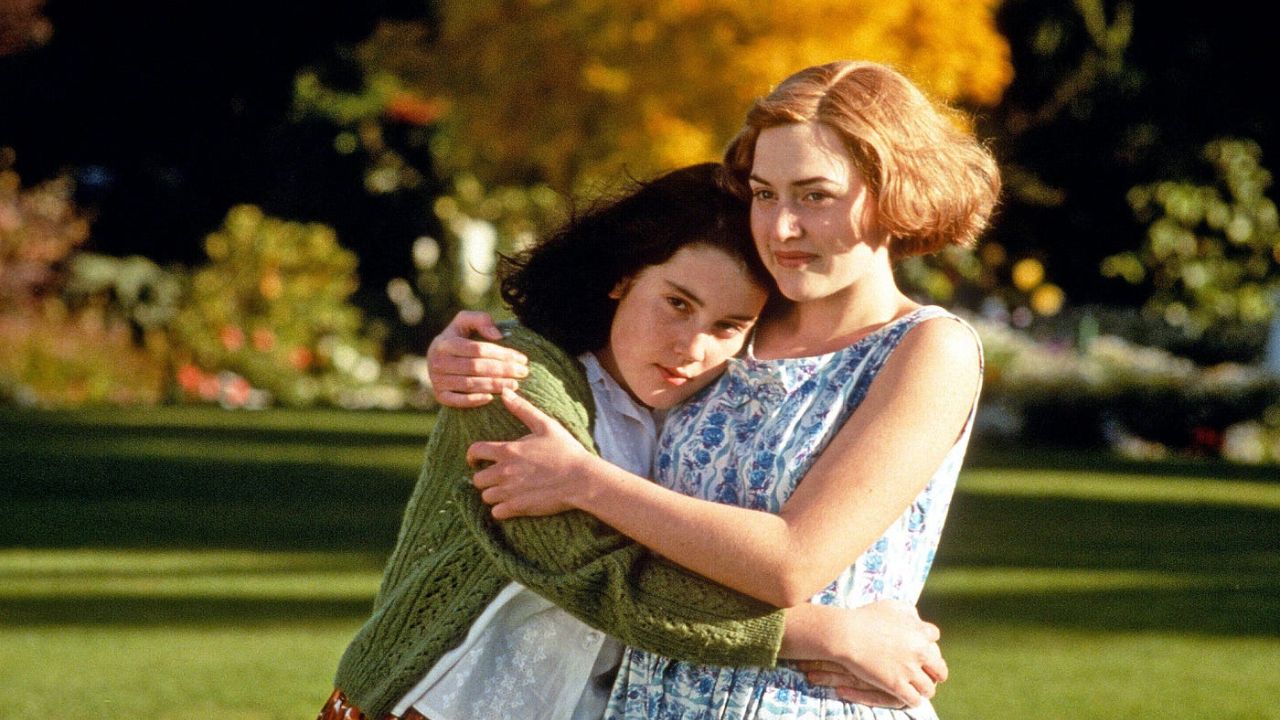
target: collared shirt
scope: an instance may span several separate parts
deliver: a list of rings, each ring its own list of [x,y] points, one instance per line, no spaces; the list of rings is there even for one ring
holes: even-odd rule
[[[621,643],[588,626],[525,587],[513,582],[503,589],[474,622],[461,644],[444,655],[396,706],[392,713],[402,716],[411,706],[433,720],[459,720],[518,717],[533,720],[597,720],[602,716],[622,650]],[[658,425],[654,412],[637,403],[602,367],[592,353],[578,356],[585,369],[596,408],[593,436],[605,460],[636,474],[650,478]]]

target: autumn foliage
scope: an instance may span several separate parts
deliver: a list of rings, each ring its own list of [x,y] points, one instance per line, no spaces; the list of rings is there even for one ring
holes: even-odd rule
[[[941,100],[972,105],[995,105],[1012,77],[1008,46],[994,25],[997,0],[818,0],[802,3],[761,3],[744,0],[624,0],[604,4],[585,0],[445,0],[438,3],[437,22],[384,22],[360,50],[367,70],[395,76],[405,89],[444,111],[433,153],[447,175],[466,169],[488,186],[544,183],[568,191],[626,170],[639,175],[683,164],[717,158],[751,102],[783,77],[807,65],[843,58],[870,59],[894,64]]]

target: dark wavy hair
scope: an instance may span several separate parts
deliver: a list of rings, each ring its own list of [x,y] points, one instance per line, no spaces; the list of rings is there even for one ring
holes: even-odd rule
[[[546,337],[574,355],[605,347],[618,301],[608,296],[618,283],[650,266],[662,264],[684,247],[698,245],[712,246],[739,260],[756,283],[772,292],[775,285],[757,255],[750,233],[748,202],[732,191],[723,167],[717,163],[704,163],[675,170],[648,181],[635,181],[630,191],[620,197],[593,205],[536,245],[512,257],[501,256],[498,270],[502,297],[522,324]]]

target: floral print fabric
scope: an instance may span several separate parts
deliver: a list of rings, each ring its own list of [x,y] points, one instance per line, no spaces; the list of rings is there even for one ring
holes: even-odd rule
[[[960,321],[940,308],[927,305],[838,351],[820,356],[761,361],[748,351],[743,359],[735,359],[717,383],[667,416],[656,459],[656,482],[687,495],[777,513],[822,450],[864,398],[869,386],[903,336],[920,322],[940,316]],[[876,709],[839,700],[829,688],[809,685],[802,674],[782,663],[775,669],[706,666],[680,662],[628,648],[605,717],[665,720],[937,718],[929,704],[909,710]],[[972,416],[962,435],[917,499],[858,560],[811,600],[816,603],[854,608],[881,599],[917,601],[932,563],[967,443]]]

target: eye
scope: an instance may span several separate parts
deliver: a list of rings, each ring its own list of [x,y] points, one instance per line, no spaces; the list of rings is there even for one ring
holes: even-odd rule
[[[731,321],[722,321],[715,324],[715,332],[717,336],[726,339],[731,339],[740,335],[747,330],[747,326]]]
[[[825,191],[813,190],[806,193],[803,197],[804,201],[816,203],[822,202],[832,197],[832,195]]]
[[[690,306],[687,300],[681,297],[673,295],[665,296],[666,303],[672,308],[678,311],[686,311]]]
[[[769,201],[776,198],[776,194],[769,188],[759,187],[752,190],[752,199],[758,201]]]

